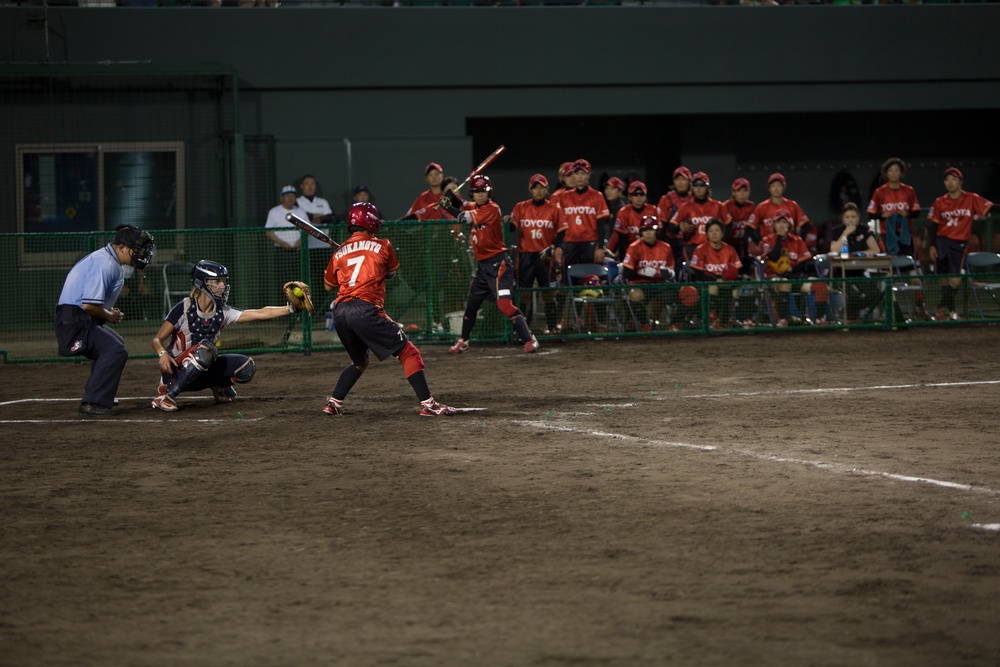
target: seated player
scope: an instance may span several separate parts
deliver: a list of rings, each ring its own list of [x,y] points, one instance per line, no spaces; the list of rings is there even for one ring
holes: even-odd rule
[[[799,314],[804,313],[803,294],[812,290],[812,283],[803,283],[799,292],[792,294],[792,287],[788,280],[806,278],[810,268],[812,255],[802,238],[792,232],[789,214],[784,210],[778,210],[772,221],[772,233],[762,240],[762,252],[761,257],[764,262],[765,277],[776,282],[774,289],[778,295],[776,303],[779,318],[777,327],[787,327],[791,318],[792,324],[800,324],[802,319],[795,317],[790,318],[789,294],[794,301]],[[824,312],[817,314],[818,323],[825,324],[825,301],[822,306]]]
[[[735,249],[723,241],[725,226],[721,220],[711,219],[706,223],[705,230],[707,240],[696,247],[692,254],[689,269],[692,281],[713,282],[737,281],[742,264]],[[710,299],[709,323],[711,328],[720,329],[728,326],[732,302],[731,289],[727,288],[724,293],[720,293],[720,287],[713,285],[708,288]]]
[[[625,277],[630,285],[635,285],[628,291],[628,298],[635,310],[643,331],[652,331],[658,323],[657,318],[667,302],[668,293],[664,283],[672,280],[674,276],[675,262],[671,246],[658,238],[659,222],[655,216],[645,216],[639,226],[640,238],[628,246],[621,266]]]
[[[192,269],[192,290],[189,296],[173,306],[152,341],[152,347],[159,357],[158,364],[161,375],[156,397],[152,401],[152,408],[168,411],[178,411],[176,399],[181,392],[211,388],[217,402],[232,402],[238,395],[233,385],[249,382],[255,374],[255,364],[251,357],[240,354],[218,354],[217,344],[222,330],[229,324],[271,319],[295,313],[290,305],[265,307],[251,310],[236,309],[226,304],[230,290],[227,267],[217,262],[202,259]]]

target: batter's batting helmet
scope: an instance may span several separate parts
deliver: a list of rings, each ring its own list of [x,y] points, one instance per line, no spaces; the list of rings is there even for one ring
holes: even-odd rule
[[[470,192],[475,192],[479,191],[492,192],[492,185],[491,180],[488,176],[482,175],[477,175],[472,180],[470,186]]]
[[[643,217],[640,223],[639,228],[640,232],[647,229],[651,229],[655,230],[659,229],[659,222],[656,217],[651,215],[643,216]]]
[[[219,306],[226,304],[230,291],[230,286],[228,282],[229,273],[227,267],[218,262],[207,260],[200,260],[192,269],[192,284],[197,288],[203,292],[210,295]],[[216,293],[208,284],[208,279],[219,279],[223,280],[225,285],[221,294]]]
[[[600,277],[595,274],[588,274],[582,278],[582,284],[586,286],[598,286],[602,283]]]
[[[699,291],[694,287],[689,285],[682,287],[679,291],[679,298],[682,304],[689,306],[693,306],[699,302]]]
[[[379,211],[375,205],[370,202],[356,202],[349,208],[347,216],[347,227],[357,226],[373,234],[377,233],[382,222]]]

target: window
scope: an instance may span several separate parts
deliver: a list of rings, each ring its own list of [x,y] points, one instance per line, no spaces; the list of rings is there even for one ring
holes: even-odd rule
[[[16,146],[18,177],[17,202],[18,232],[41,233],[110,231],[120,224],[131,224],[150,231],[184,229],[184,147],[182,142],[143,142],[122,144],[25,144]],[[60,240],[42,238],[23,239],[19,253],[21,266],[53,266],[75,261],[87,249],[85,237],[68,237]],[[158,245],[157,257],[161,261],[170,261],[180,248],[165,248]]]

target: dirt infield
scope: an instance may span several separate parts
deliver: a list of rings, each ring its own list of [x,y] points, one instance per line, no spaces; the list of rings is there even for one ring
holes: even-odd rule
[[[437,399],[469,410],[452,418],[424,419],[396,361],[372,365],[349,398],[345,417],[329,418],[319,411],[347,356],[342,353],[259,356],[257,376],[233,406],[182,396],[180,413],[155,413],[146,400],[155,383],[155,361],[130,361],[120,390],[121,412],[114,420],[77,421],[75,401],[39,401],[80,396],[88,365],[0,365],[0,665],[995,665],[1000,663],[1000,460],[997,455],[1000,378],[996,327],[950,329],[750,336],[547,345],[537,357],[496,345],[451,358],[441,346],[422,349]]]

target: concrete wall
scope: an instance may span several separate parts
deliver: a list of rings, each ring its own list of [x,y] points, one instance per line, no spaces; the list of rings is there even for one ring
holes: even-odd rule
[[[422,187],[422,166],[431,159],[445,164],[446,171],[461,176],[505,138],[489,131],[494,122],[532,140],[519,156],[505,156],[496,171],[505,205],[521,197],[528,174],[540,170],[551,176],[561,160],[590,155],[598,171],[637,170],[656,192],[666,187],[666,174],[678,163],[710,170],[717,183],[772,164],[865,163],[866,170],[892,153],[908,159],[966,161],[971,190],[995,187],[998,137],[994,124],[974,128],[966,118],[980,119],[1000,108],[1000,59],[988,51],[1000,22],[1000,5],[851,7],[394,8],[164,9],[49,9],[49,60],[78,62],[142,60],[165,66],[217,62],[235,65],[241,79],[241,122],[243,133],[276,136],[278,185],[310,171],[318,176],[326,196],[342,211],[346,192],[358,182],[371,186],[389,218],[401,214]],[[41,11],[3,8],[0,17],[0,60],[45,60],[44,31],[37,27]],[[790,187],[789,194],[815,209],[825,201],[829,172],[811,178],[808,192]],[[892,131],[892,115],[917,132],[874,142],[864,120],[868,114],[882,119],[879,132]],[[816,124],[833,112],[849,114],[849,125]],[[747,119],[764,120],[770,134],[764,141]],[[955,150],[937,151],[941,134],[954,136]],[[546,133],[533,130],[531,119],[548,119]],[[642,134],[630,131],[632,119],[643,117]],[[921,195],[927,204],[936,191]]]

